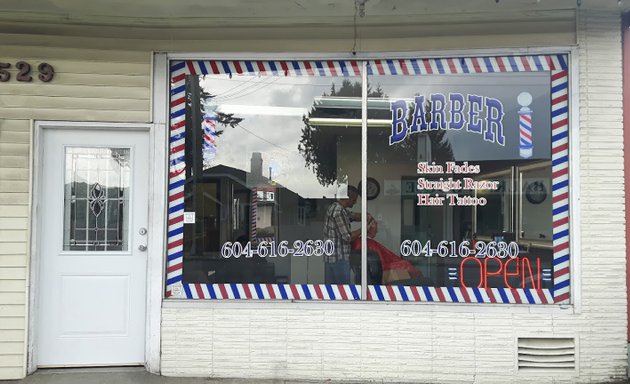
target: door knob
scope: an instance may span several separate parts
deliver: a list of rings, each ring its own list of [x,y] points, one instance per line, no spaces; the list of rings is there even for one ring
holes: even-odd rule
[[[142,244],[138,246],[138,250],[143,252],[147,250],[147,246]]]

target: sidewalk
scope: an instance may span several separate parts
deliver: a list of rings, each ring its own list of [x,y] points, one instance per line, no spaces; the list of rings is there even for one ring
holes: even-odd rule
[[[142,367],[132,368],[88,368],[39,370],[34,374],[22,380],[0,381],[3,384],[334,384],[338,383],[349,384],[353,382],[346,382],[325,380],[317,381],[310,380],[306,381],[292,380],[228,379],[194,378],[167,377],[150,374]],[[630,384],[630,380],[610,382],[610,384]],[[353,383],[368,384],[357,381]],[[367,383],[382,383],[379,381]]]
[[[167,377],[156,375],[146,372],[145,367],[132,367],[128,368],[97,368],[41,369],[22,380],[0,381],[3,384],[332,384],[336,382],[328,380],[316,381],[284,380],[232,379],[191,378],[173,377]]]

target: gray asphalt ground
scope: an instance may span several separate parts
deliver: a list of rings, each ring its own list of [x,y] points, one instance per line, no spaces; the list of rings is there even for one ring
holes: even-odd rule
[[[0,380],[4,384],[321,384],[332,384],[337,382],[328,380],[318,381],[274,380],[240,379],[183,378],[181,377],[167,377],[156,375],[149,373],[142,367],[137,368],[91,368],[69,369],[41,369],[22,380],[10,380],[4,381]],[[349,384],[345,380],[343,384]]]
[[[3,384],[334,384],[341,383],[346,384],[353,383],[347,381],[339,382],[327,380],[318,381],[278,380],[236,379],[224,379],[167,377],[150,374],[142,367],[134,368],[99,368],[61,369],[42,369],[22,380],[14,380],[0,381]],[[630,384],[630,380],[610,382],[610,384]],[[367,384],[368,383],[356,381],[355,383]],[[382,382],[368,382],[374,384]]]

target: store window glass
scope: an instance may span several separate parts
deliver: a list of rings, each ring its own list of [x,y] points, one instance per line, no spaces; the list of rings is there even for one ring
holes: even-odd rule
[[[189,298],[319,299],[360,299],[360,274],[351,266],[361,255],[350,245],[358,235],[359,207],[355,203],[358,197],[355,186],[360,179],[361,97],[361,76],[356,62],[180,62],[172,64],[170,196],[169,217],[169,295],[180,289]]]
[[[569,76],[567,55],[344,61],[175,61],[171,63],[167,285],[167,296],[197,299],[297,299],[515,303],[565,303],[569,301]],[[367,174],[362,174],[362,131],[367,137]],[[367,238],[361,238],[361,226],[365,226]],[[361,82],[364,67],[368,83]]]
[[[369,216],[367,245],[369,298],[380,301],[389,293],[380,286],[390,287],[389,299],[394,300],[409,293],[418,294],[417,300],[491,302],[553,302],[554,278],[554,239],[567,235],[567,231],[554,230],[555,213],[563,215],[567,209],[554,203],[567,198],[568,181],[553,182],[554,172],[566,175],[566,169],[554,169],[555,164],[565,167],[569,157],[552,155],[552,142],[562,141],[558,148],[566,150],[566,133],[552,132],[553,125],[566,124],[566,109],[552,108],[555,78],[552,71],[482,71],[454,70],[454,63],[465,68],[466,60],[418,61],[436,71],[421,76],[401,73],[404,63],[391,61],[373,62],[367,84],[373,91],[368,95],[367,210]],[[438,70],[441,63],[452,65],[451,70]],[[568,215],[555,225],[568,222]],[[400,288],[394,296],[391,286]],[[410,290],[403,287],[425,287]],[[568,100],[564,89],[563,101]]]

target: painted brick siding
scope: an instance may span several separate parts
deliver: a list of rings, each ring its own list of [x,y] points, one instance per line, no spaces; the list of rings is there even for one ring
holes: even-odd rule
[[[622,99],[622,66],[620,16],[616,13],[580,12],[578,20],[579,96],[580,111],[579,126],[573,121],[572,134],[579,134],[580,182],[579,227],[581,242],[573,238],[574,249],[580,249],[580,274],[577,313],[571,308],[487,306],[317,303],[201,302],[183,304],[172,302],[164,304],[162,323],[162,374],[172,376],[329,379],[367,381],[512,383],[523,382],[599,382],[626,376],[626,306]],[[516,338],[521,337],[575,337],[578,343],[578,368],[574,374],[559,373],[534,376],[516,371]]]

